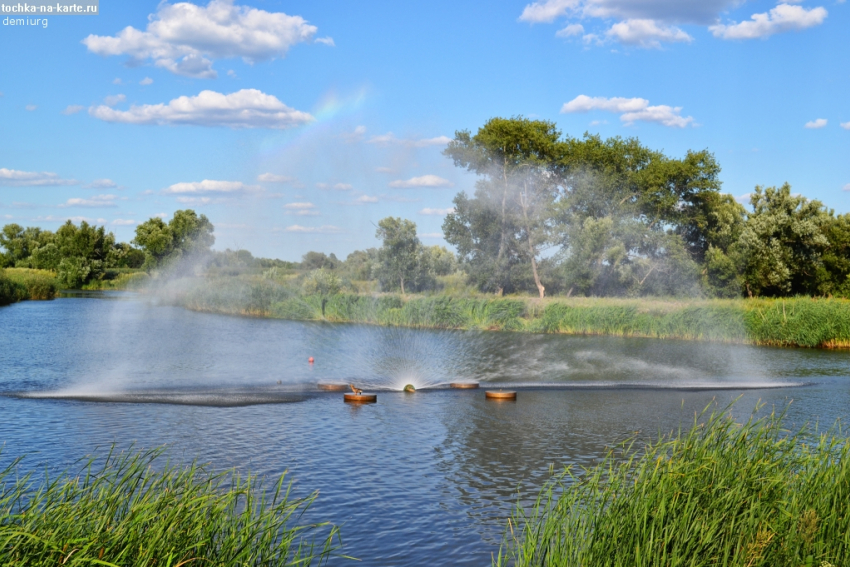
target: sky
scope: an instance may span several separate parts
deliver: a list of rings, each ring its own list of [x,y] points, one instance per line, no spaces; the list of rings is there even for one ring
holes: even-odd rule
[[[645,145],[679,158],[690,149],[712,151],[722,167],[723,190],[744,202],[755,187],[790,183],[794,191],[843,213],[850,212],[850,4],[835,0],[569,0],[461,2],[222,0],[187,2],[100,0],[98,15],[27,15],[6,11],[19,3],[0,0],[0,221],[54,230],[68,219],[105,225],[122,241],[130,241],[139,222],[188,208],[204,214],[215,224],[216,249],[246,248],[256,255],[296,261],[310,249],[344,256],[380,244],[374,237],[378,220],[391,215],[414,220],[424,244],[444,244],[440,227],[458,191],[473,192],[475,176],[455,167],[441,152],[457,130],[477,131],[489,118],[519,116],[553,121],[566,136],[637,137]]]

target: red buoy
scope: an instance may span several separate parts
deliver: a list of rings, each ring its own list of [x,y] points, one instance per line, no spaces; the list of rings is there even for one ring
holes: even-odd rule
[[[309,356],[308,361],[310,364],[314,363],[314,358]]]

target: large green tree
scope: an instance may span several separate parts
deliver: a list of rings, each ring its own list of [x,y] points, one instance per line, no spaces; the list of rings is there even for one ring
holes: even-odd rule
[[[215,241],[213,225],[205,215],[198,215],[194,210],[177,210],[169,222],[165,223],[161,218],[155,217],[137,226],[133,243],[140,247],[145,253],[144,269],[150,270],[163,267],[167,264],[173,266],[182,258],[208,255]]]
[[[516,117],[511,119],[495,118],[489,120],[474,136],[468,131],[458,131],[444,152],[455,164],[479,175],[474,197],[461,193],[454,199],[455,211],[448,215],[443,225],[446,241],[455,246],[470,277],[480,288],[499,294],[517,289],[517,266],[529,267],[540,298],[545,292],[538,267],[541,250],[549,241],[550,217],[549,210],[556,197],[559,178],[554,170],[559,162],[560,133],[553,122]]]
[[[422,272],[422,246],[416,234],[416,224],[409,220],[393,217],[387,217],[379,221],[375,237],[382,240],[382,247],[378,250],[379,272],[379,279],[384,287],[390,289],[397,285],[403,294],[406,290],[406,283],[410,289],[415,286],[418,278]]]

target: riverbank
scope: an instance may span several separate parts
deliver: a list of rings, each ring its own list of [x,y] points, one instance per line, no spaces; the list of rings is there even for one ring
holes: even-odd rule
[[[442,329],[506,331],[582,335],[603,335],[708,341],[776,346],[820,348],[850,348],[850,300],[812,298],[712,300],[581,298],[554,298],[542,300],[526,297],[372,294],[339,293],[327,295],[304,295],[288,287],[266,279],[216,278],[178,281],[160,292],[167,301],[198,311],[308,321],[319,321]]]
[[[52,271],[23,268],[7,268],[0,270],[0,306],[26,300],[51,300],[55,298],[61,289],[56,273]],[[94,280],[81,288],[88,291],[101,290],[120,290],[137,289],[143,286],[149,279],[148,273],[140,270],[126,269],[108,269],[105,274],[103,279]]]

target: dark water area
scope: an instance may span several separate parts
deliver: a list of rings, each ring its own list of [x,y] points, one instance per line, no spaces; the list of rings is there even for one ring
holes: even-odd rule
[[[760,399],[768,408],[788,408],[788,425],[817,424],[823,427],[850,416],[850,353],[642,339],[417,330],[241,318],[190,312],[129,294],[115,293],[17,304],[0,309],[0,465],[25,454],[20,471],[67,470],[82,457],[115,443],[121,448],[166,446],[172,462],[204,461],[216,469],[236,468],[274,479],[288,470],[299,496],[320,490],[309,520],[328,520],[341,526],[345,553],[362,559],[362,565],[487,565],[499,546],[513,503],[533,496],[555,467],[592,465],[610,445],[634,435],[647,439],[691,423],[695,413],[714,400],[722,406],[741,395],[734,412],[745,418]],[[341,393],[316,391],[318,382],[351,382],[378,395],[378,404],[354,406],[343,403]],[[483,390],[488,386],[517,388],[517,402],[486,401]],[[451,390],[446,386],[453,381],[479,381],[482,390]],[[410,382],[418,388],[414,395],[400,392]]]

